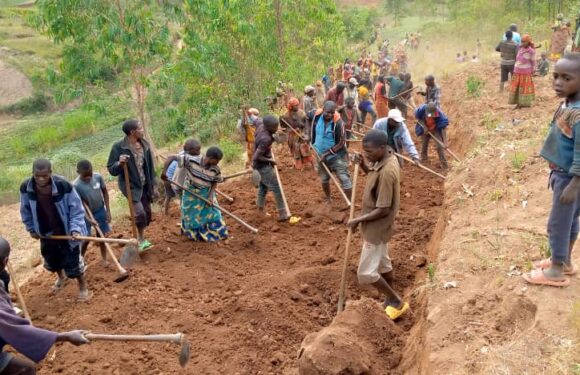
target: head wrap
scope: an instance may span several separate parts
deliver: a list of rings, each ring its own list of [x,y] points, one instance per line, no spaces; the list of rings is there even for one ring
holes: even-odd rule
[[[249,108],[247,111],[248,114],[258,116],[260,113],[258,109],[254,108]]]
[[[299,106],[300,103],[298,99],[293,97],[289,100],[287,107],[290,112],[294,106]]]
[[[307,93],[315,91],[315,88],[313,86],[309,85],[304,88],[304,93],[307,94]]]
[[[532,39],[530,35],[528,34],[524,34],[521,39],[522,43],[524,42],[528,42],[533,49],[535,47]]]

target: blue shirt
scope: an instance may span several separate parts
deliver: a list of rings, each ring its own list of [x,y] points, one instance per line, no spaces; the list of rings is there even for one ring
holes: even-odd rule
[[[556,112],[547,137],[541,150],[540,155],[548,161],[569,175],[574,176],[580,176],[580,101],[566,105],[562,105]]]
[[[335,140],[334,136],[333,127],[334,123],[331,120],[326,126],[325,124],[323,116],[320,116],[318,121],[315,127],[316,135],[315,144],[314,142],[313,146],[319,155],[323,154],[334,146],[335,146]]]
[[[516,45],[520,46],[521,44],[521,35],[517,32],[513,32],[513,35],[512,39],[516,44]],[[503,39],[501,40],[506,41],[507,39],[504,32]]]
[[[167,177],[171,180],[173,180],[173,177],[177,168],[178,164],[177,160],[174,160],[169,166],[166,172]]]

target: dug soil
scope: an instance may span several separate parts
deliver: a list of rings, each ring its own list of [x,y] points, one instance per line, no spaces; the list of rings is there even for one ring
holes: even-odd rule
[[[115,271],[99,264],[97,247],[90,247],[88,282],[95,296],[87,303],[76,303],[77,288],[72,282],[58,295],[50,296],[48,292],[54,279],[46,272],[32,279],[23,289],[35,325],[56,330],[85,329],[97,333],[185,333],[191,342],[191,361],[184,371],[178,365],[179,347],[171,344],[94,343],[83,347],[57,345],[40,367],[39,374],[176,374],[293,374],[298,372],[301,343],[307,335],[329,326],[336,314],[340,278],[347,231],[345,225],[349,213],[335,188],[332,208],[324,205],[316,171],[294,171],[285,147],[279,145],[277,153],[281,161],[281,176],[292,213],[303,218],[297,225],[275,223],[274,200],[270,197],[267,205],[273,217],[259,218],[254,207],[256,191],[248,179],[243,178],[224,184],[222,190],[235,198],[235,202],[224,206],[259,229],[259,234],[253,234],[227,217],[231,239],[215,244],[194,243],[179,236],[179,210],[175,205],[167,218],[157,213],[146,235],[155,245],[131,271],[131,277],[123,283],[114,283]],[[362,288],[357,285],[356,272],[362,242],[359,231],[355,234],[348,265],[347,300],[346,320],[348,329],[362,330],[351,334],[366,337],[372,351],[369,372],[378,374],[397,373],[410,330],[425,314],[425,296],[415,292],[416,282],[425,280],[426,250],[442,209],[443,185],[441,180],[411,165],[404,165],[401,193],[402,204],[396,223],[396,233],[389,245],[396,273],[395,289],[403,293],[413,311],[394,325],[381,312],[377,293],[371,288]],[[357,190],[357,209],[358,213],[365,178],[361,173]],[[119,233],[130,233],[129,228],[117,228]],[[370,326],[364,321],[369,319],[377,324]],[[381,337],[389,337],[387,344]],[[365,298],[356,304],[350,302]]]

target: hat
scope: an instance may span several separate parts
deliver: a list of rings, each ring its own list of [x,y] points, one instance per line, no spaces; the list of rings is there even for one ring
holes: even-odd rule
[[[395,108],[396,109],[391,109],[388,113],[388,119],[392,119],[398,123],[404,122],[405,119],[404,119],[400,110]]]
[[[435,103],[430,103],[427,105],[426,112],[427,116],[430,117],[435,117],[437,110]]]
[[[358,85],[358,81],[354,78],[350,78],[349,81],[349,83],[355,85],[355,86]]]
[[[315,89],[313,86],[309,85],[306,85],[304,89],[304,93],[308,93],[316,90]]]

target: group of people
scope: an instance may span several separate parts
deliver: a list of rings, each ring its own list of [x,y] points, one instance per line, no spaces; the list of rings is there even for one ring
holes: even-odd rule
[[[512,24],[503,36],[502,40],[495,49],[501,54],[501,60],[500,91],[503,91],[505,83],[511,79],[509,90],[509,104],[513,104],[516,108],[531,107],[535,99],[535,88],[533,80],[533,74],[547,75],[549,70],[549,61],[548,63],[544,54],[539,65],[536,61],[536,48],[530,34],[519,35],[517,25]]]

